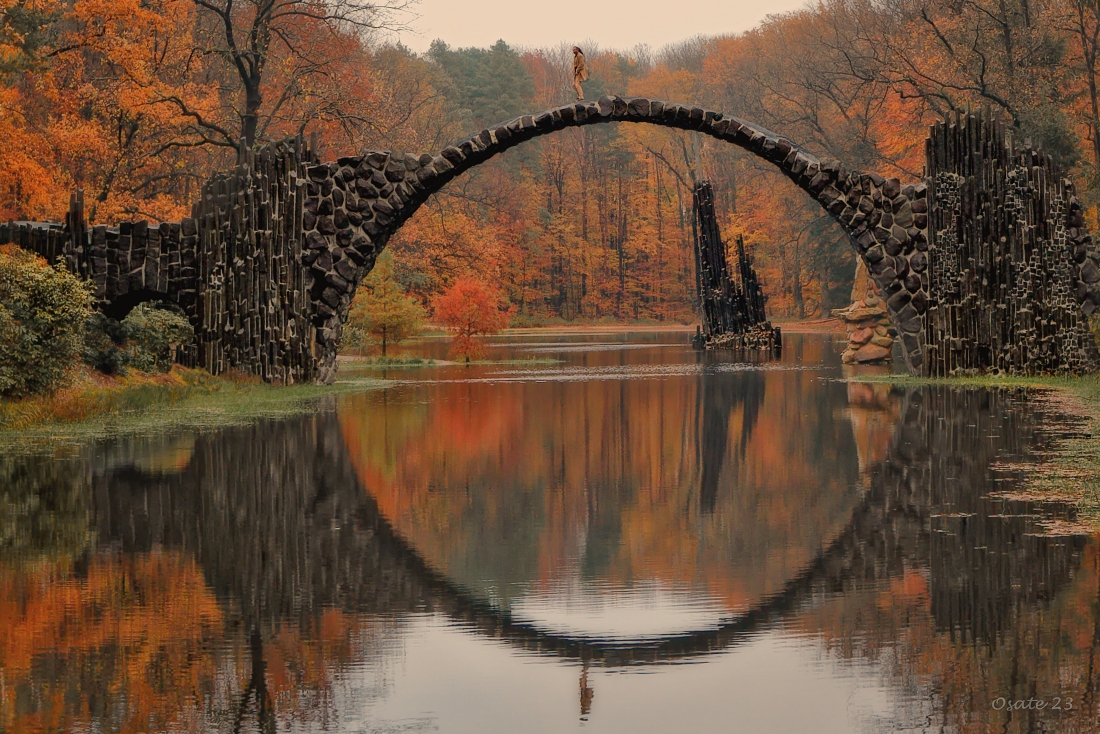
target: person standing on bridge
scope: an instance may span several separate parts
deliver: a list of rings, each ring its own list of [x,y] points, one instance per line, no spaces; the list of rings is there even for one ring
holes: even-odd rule
[[[575,45],[572,50],[573,52],[573,87],[576,93],[578,101],[584,100],[584,96],[581,82],[587,81],[589,76],[583,51]]]

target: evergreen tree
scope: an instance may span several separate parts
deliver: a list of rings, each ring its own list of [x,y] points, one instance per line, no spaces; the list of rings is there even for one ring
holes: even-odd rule
[[[489,49],[471,48],[453,49],[439,39],[430,46],[428,57],[437,64],[449,81],[443,90],[459,108],[468,111],[473,124],[482,126],[501,122],[530,111],[535,93],[534,82],[520,55],[501,39]]]

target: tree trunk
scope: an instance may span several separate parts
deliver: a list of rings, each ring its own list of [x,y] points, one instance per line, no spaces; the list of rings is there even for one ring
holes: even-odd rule
[[[800,248],[796,241],[794,251],[793,275],[792,286],[792,297],[796,310],[797,315],[799,319],[804,319],[806,314],[801,281],[801,271]]]
[[[249,86],[246,90],[246,109],[241,118],[242,122],[242,137],[245,145],[250,149],[255,146],[259,120],[259,113],[262,103],[262,95],[258,88],[253,88]]]
[[[1090,37],[1086,20],[1086,5],[1093,5],[1082,0],[1078,0],[1076,4],[1077,16],[1077,32],[1080,38],[1083,65],[1089,89],[1091,115],[1089,121],[1094,165],[1100,167],[1100,95],[1096,71],[1096,65],[1098,49],[1097,39],[1099,31],[1095,29],[1095,24],[1100,23],[1100,14],[1093,13],[1094,30]]]

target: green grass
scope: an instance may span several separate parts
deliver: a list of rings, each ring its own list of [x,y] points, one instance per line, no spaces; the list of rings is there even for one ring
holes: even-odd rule
[[[920,378],[901,375],[869,375],[852,377],[850,381],[887,383],[903,387],[917,387],[929,385],[947,385],[958,388],[1026,388],[1039,392],[1035,399],[1046,404],[1052,413],[1083,419],[1085,437],[1057,438],[1049,454],[1038,464],[1020,467],[1028,473],[1021,491],[1011,494],[1022,499],[1066,503],[1076,507],[1077,522],[1072,525],[1063,524],[1061,529],[1069,531],[1100,532],[1100,375],[1076,376],[1028,377],[987,375],[952,378]]]
[[[433,367],[437,365],[434,359],[427,359],[416,356],[402,356],[398,357],[384,356],[376,356],[372,357],[351,357],[341,363],[341,369],[374,368],[408,368]]]
[[[73,415],[46,414],[38,420],[27,420],[26,411],[18,411],[13,404],[0,402],[0,417],[22,412],[22,419],[17,423],[0,421],[0,451],[61,454],[70,453],[91,441],[115,436],[132,435],[150,436],[185,430],[205,430],[249,423],[257,420],[286,418],[315,411],[324,400],[340,395],[384,388],[389,382],[380,379],[351,377],[326,386],[314,385],[272,386],[261,383],[236,383],[206,375],[181,384],[148,384],[126,385],[108,390],[86,389],[76,393],[82,400],[84,409]]]

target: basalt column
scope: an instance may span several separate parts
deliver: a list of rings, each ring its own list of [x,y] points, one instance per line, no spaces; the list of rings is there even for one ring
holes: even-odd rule
[[[198,234],[198,302],[195,316],[198,365],[216,375],[231,370],[262,377],[265,381],[286,384],[314,381],[316,374],[316,335],[313,320],[315,312],[309,293],[313,279],[309,269],[301,267],[302,223],[306,194],[301,141],[288,141],[245,152],[235,171],[214,177],[205,185],[193,212]]]
[[[726,244],[722,239],[713,204],[713,191],[710,183],[703,181],[695,187],[693,201],[697,290],[702,326],[701,332],[696,341],[697,348],[730,348],[778,351],[781,345],[779,328],[773,328],[767,320],[764,307],[765,300],[754,269],[745,251],[743,239],[739,234],[737,242],[739,280],[731,279],[726,254]]]
[[[927,178],[932,194],[933,248],[919,258],[920,269],[928,268],[932,297],[926,318],[927,374],[939,376],[985,371],[1031,374],[1090,373],[1100,367],[1100,358],[1086,319],[1100,304],[1100,271],[1095,247],[1084,226],[1083,212],[1072,185],[1043,152],[1016,145],[1001,122],[986,111],[935,124],[927,141]]]

